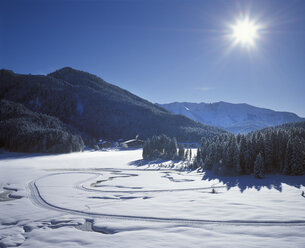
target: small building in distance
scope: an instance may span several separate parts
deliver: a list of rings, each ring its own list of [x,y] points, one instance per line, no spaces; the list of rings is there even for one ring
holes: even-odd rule
[[[104,139],[104,142],[101,138],[98,142],[98,145],[101,149],[110,148],[112,147],[112,143],[109,141],[105,141]]]
[[[132,140],[125,141],[121,143],[120,144],[121,147],[124,148],[142,148],[144,144],[144,141],[143,140],[135,139],[130,139]]]

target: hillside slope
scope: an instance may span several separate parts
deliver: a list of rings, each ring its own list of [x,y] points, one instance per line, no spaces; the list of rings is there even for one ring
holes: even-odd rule
[[[201,137],[211,137],[225,131],[214,127],[201,124],[183,116],[170,113],[162,108],[143,99],[125,90],[106,82],[100,78],[91,74],[67,67],[45,76],[43,75],[28,75],[16,74],[7,70],[0,70],[0,98],[9,100],[23,104],[33,111],[46,114],[57,117],[63,122],[72,126],[81,132],[83,138],[87,141],[92,138],[97,139],[108,139],[115,140],[120,138],[129,139],[135,137],[138,133],[141,138],[146,138],[154,135],[163,133],[171,137],[175,136],[180,141],[200,141]]]
[[[5,100],[0,100],[0,146],[10,151],[21,152],[31,152],[54,153],[63,153],[77,151],[82,151],[84,144],[82,138],[79,136],[74,134],[69,128],[56,118],[43,114],[35,113],[20,104]]]
[[[270,126],[274,126],[292,122],[304,121],[305,119],[300,117],[293,113],[273,111],[273,110],[255,107],[247,104],[235,104],[223,102],[211,103],[212,104],[203,103],[173,102],[175,103],[163,104],[158,105],[173,113],[180,114],[189,117],[189,118],[204,124],[216,126],[224,129],[230,132],[236,133],[246,133]]]

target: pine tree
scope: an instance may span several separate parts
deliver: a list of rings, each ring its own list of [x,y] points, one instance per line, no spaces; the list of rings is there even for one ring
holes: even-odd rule
[[[149,138],[148,140],[147,140],[144,142],[142,155],[143,159],[148,159],[150,158],[150,154],[152,153],[151,147],[150,143],[151,145],[151,142]]]
[[[230,140],[226,154],[226,160],[225,162],[226,172],[224,173],[232,175],[236,175],[240,174],[239,154],[239,149],[237,145],[235,137],[233,135]]]
[[[210,157],[210,155],[207,155],[204,162],[204,169],[207,170],[211,170],[212,168],[212,161]]]
[[[243,152],[244,155],[243,155],[245,163],[245,167],[244,167],[245,169],[244,170],[245,174],[251,174],[251,169],[250,162],[251,158],[249,150],[245,150],[244,154]]]
[[[240,140],[239,145],[240,143],[239,147],[240,153],[239,159],[241,171],[241,173],[246,174],[246,160],[245,155],[247,148],[247,144],[246,139],[244,135],[240,135],[242,136],[238,139]]]
[[[166,143],[167,143],[165,147],[166,150],[165,155],[166,153],[166,158],[169,159],[175,159],[177,155],[177,142],[176,138],[171,138],[173,139],[169,139]]]
[[[263,178],[264,176],[264,161],[262,155],[261,157],[261,153],[259,153],[256,158],[254,165],[254,176],[257,178]]]
[[[256,153],[259,153],[264,154],[264,139],[262,134],[259,130],[257,134],[255,147],[256,149]]]
[[[293,145],[292,143],[293,149],[293,162],[291,165],[291,175],[302,175],[305,173],[304,168],[304,164],[303,166],[304,160],[302,146],[302,145],[299,138],[297,136],[293,141]]]
[[[198,165],[200,165],[201,155],[200,147],[199,149],[198,147],[195,159]]]
[[[178,156],[180,160],[184,160],[185,158],[185,150],[183,145],[179,144],[178,147]]]
[[[293,148],[291,140],[289,140],[286,146],[285,159],[284,165],[282,173],[286,175],[289,175],[291,172],[291,165],[294,164]]]
[[[276,155],[278,171],[281,173],[283,172],[285,163],[285,157],[286,151],[287,141],[285,137],[285,135],[283,131],[279,130],[278,133],[277,141],[278,145],[278,150]]]
[[[273,147],[272,143],[271,136],[270,132],[267,132],[266,136],[265,134],[264,145],[264,161],[265,171],[268,172],[273,172],[273,163],[272,165],[273,159]]]

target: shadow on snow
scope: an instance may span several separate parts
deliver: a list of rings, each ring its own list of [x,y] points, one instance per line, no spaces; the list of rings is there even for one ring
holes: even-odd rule
[[[9,152],[5,151],[5,152],[0,153],[0,161],[3,160],[18,159],[31,158],[35,157],[52,156],[57,156],[65,154],[70,154],[68,153],[25,153],[13,152]]]
[[[214,174],[214,173],[210,171],[206,171],[201,180],[218,180],[222,183],[226,185],[228,190],[233,187],[238,187],[241,193],[242,192],[247,189],[255,189],[258,191],[265,187],[269,189],[275,189],[282,192],[282,184],[286,184],[293,187],[300,188],[305,185],[305,176],[296,176],[276,175],[272,175],[268,174],[262,179],[258,179],[251,175],[246,175],[234,177],[228,177],[218,176]]]
[[[275,174],[277,175],[268,174],[262,179],[258,179],[251,175],[234,176],[230,177],[220,176],[216,175],[211,171],[205,171],[202,180],[206,180],[209,181],[213,180],[217,180],[226,185],[228,190],[234,187],[238,187],[241,193],[248,189],[255,189],[259,192],[263,187],[270,189],[275,189],[282,192],[282,184],[287,184],[287,185],[295,187],[299,189],[303,186],[305,186],[305,175],[301,176],[290,176]],[[158,160],[152,161],[140,159],[130,162],[129,165],[138,167],[147,165],[152,164],[160,164],[165,163],[171,161],[173,164],[179,161],[163,160]]]
[[[191,171],[191,169],[189,169],[186,167],[183,169],[176,169],[174,168],[176,163],[182,162],[179,160],[171,160],[165,159],[149,160],[140,159],[131,162],[127,165],[139,167],[154,164],[158,164],[160,167],[165,168],[171,168],[175,170],[182,170]]]

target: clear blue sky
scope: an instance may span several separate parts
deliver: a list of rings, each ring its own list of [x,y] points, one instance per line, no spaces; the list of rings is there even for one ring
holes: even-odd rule
[[[225,101],[236,103],[245,103],[277,110],[294,112],[305,118],[305,1],[281,0],[246,1],[220,0],[203,1],[181,0],[123,0],[93,1],[89,0],[31,1],[0,0],[0,68],[7,68],[19,73],[46,74],[62,67],[69,66],[95,74],[107,81],[117,85],[153,102],[165,103],[174,101],[207,102]],[[239,45],[232,47],[232,42],[228,37],[229,25],[235,22],[237,17],[247,15],[262,26],[254,49],[248,49]]]

